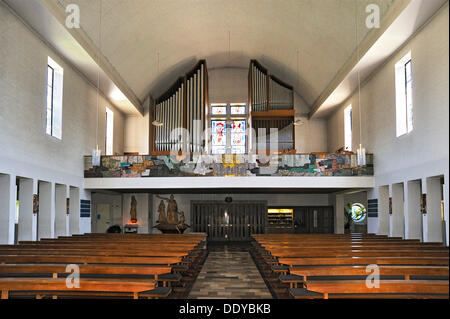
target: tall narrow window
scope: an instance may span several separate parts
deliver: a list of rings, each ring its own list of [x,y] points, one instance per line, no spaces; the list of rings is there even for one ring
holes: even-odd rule
[[[345,146],[345,150],[348,151],[352,151],[352,105],[348,105],[344,110],[344,130]]]
[[[62,137],[62,108],[63,86],[63,68],[58,65],[55,61],[48,57],[47,74],[47,83],[46,116],[46,133],[56,138],[61,139]]]
[[[409,52],[395,64],[395,78],[396,100],[396,136],[398,137],[413,131],[413,100],[412,96],[413,90],[412,65],[411,58],[411,52]]]
[[[106,155],[113,155],[113,134],[114,118],[114,114],[110,109],[106,107]]]

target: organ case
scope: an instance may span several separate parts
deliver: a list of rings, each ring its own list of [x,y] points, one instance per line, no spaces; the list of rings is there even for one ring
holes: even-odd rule
[[[162,124],[158,126],[153,126],[153,155],[169,155],[171,150],[190,152],[202,152],[204,145],[203,133],[205,128],[205,111],[208,100],[208,83],[206,61],[201,59],[188,73],[180,78],[167,90],[159,97],[155,100],[153,116],[154,120]],[[183,128],[186,133],[183,133]]]
[[[252,127],[255,131],[256,139],[252,144],[256,150],[260,149],[262,145],[258,143],[260,135],[265,135],[266,143],[265,148],[269,151],[270,132],[270,128],[274,128],[278,129],[278,152],[293,152],[295,147],[294,120],[294,90],[292,86],[284,82],[275,76],[269,73],[268,69],[263,66],[256,60],[251,60],[249,70],[249,103],[251,110],[250,114],[251,118]]]

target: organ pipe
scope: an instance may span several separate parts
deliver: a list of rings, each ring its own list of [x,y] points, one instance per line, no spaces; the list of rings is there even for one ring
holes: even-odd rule
[[[207,96],[207,70],[205,60],[200,60],[195,67],[184,76],[179,78],[172,86],[155,101],[154,112],[154,118],[164,125],[154,127],[154,151],[160,154],[169,154],[172,149],[176,146],[180,150],[178,143],[180,139],[181,128],[185,128],[189,134],[189,139],[185,140],[188,143],[185,149],[190,152],[198,152],[202,151],[202,136],[204,129],[205,112]],[[176,129],[177,134],[171,134]]]

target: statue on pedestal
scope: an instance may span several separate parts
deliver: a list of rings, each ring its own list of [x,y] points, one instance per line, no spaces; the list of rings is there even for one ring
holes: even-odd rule
[[[167,220],[165,212],[165,205],[163,200],[161,200],[159,206],[158,211],[159,213],[157,223],[164,224],[168,223],[167,222]]]
[[[191,227],[185,223],[184,211],[178,212],[178,206],[173,194],[171,194],[169,198],[162,197],[158,195],[156,197],[161,199],[158,209],[159,214],[158,219],[158,224],[154,227],[158,229],[164,233],[183,233],[186,228]],[[167,210],[165,214],[165,205],[164,201],[167,201]],[[180,215],[180,222],[178,219],[178,215]]]
[[[131,199],[131,203],[130,214],[131,218],[130,219],[132,223],[136,223],[137,221],[137,201],[134,195],[133,195]]]

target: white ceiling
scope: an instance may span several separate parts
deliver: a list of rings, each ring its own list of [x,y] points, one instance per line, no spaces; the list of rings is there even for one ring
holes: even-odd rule
[[[297,92],[312,109],[310,115],[325,116],[335,106],[349,95],[355,87],[354,74],[358,67],[365,69],[362,79],[400,45],[446,0],[5,0],[23,19],[64,56],[78,68],[94,83],[100,69],[102,92],[126,114],[142,114],[142,101],[149,95],[157,97],[200,59],[206,59],[209,69],[231,67],[248,68],[250,59],[257,59],[273,74],[294,86]],[[81,29],[67,29],[63,26],[66,16],[64,8],[69,4],[76,4],[80,7]],[[381,32],[370,31],[365,25],[367,14],[365,10],[368,4],[376,4],[380,7]],[[403,16],[403,23],[385,32],[402,13],[404,7],[415,5],[412,15]],[[354,59],[357,45],[367,46],[367,56],[361,56],[363,64]],[[370,58],[370,51],[377,48],[376,59]],[[385,36],[396,41],[379,42]],[[377,42],[386,44],[376,46]]]
[[[208,68],[231,67],[248,67],[250,59],[255,58],[268,67],[270,71],[295,87],[309,105],[313,103],[354,51],[356,46],[356,9],[358,5],[358,39],[362,40],[368,31],[365,26],[366,4],[377,3],[383,16],[395,0],[205,0],[58,0],[63,7],[74,2],[80,7],[82,28],[139,98],[141,102],[147,94],[157,96],[180,75],[193,66],[198,59],[207,59]],[[297,66],[297,50],[299,50],[299,62]]]

